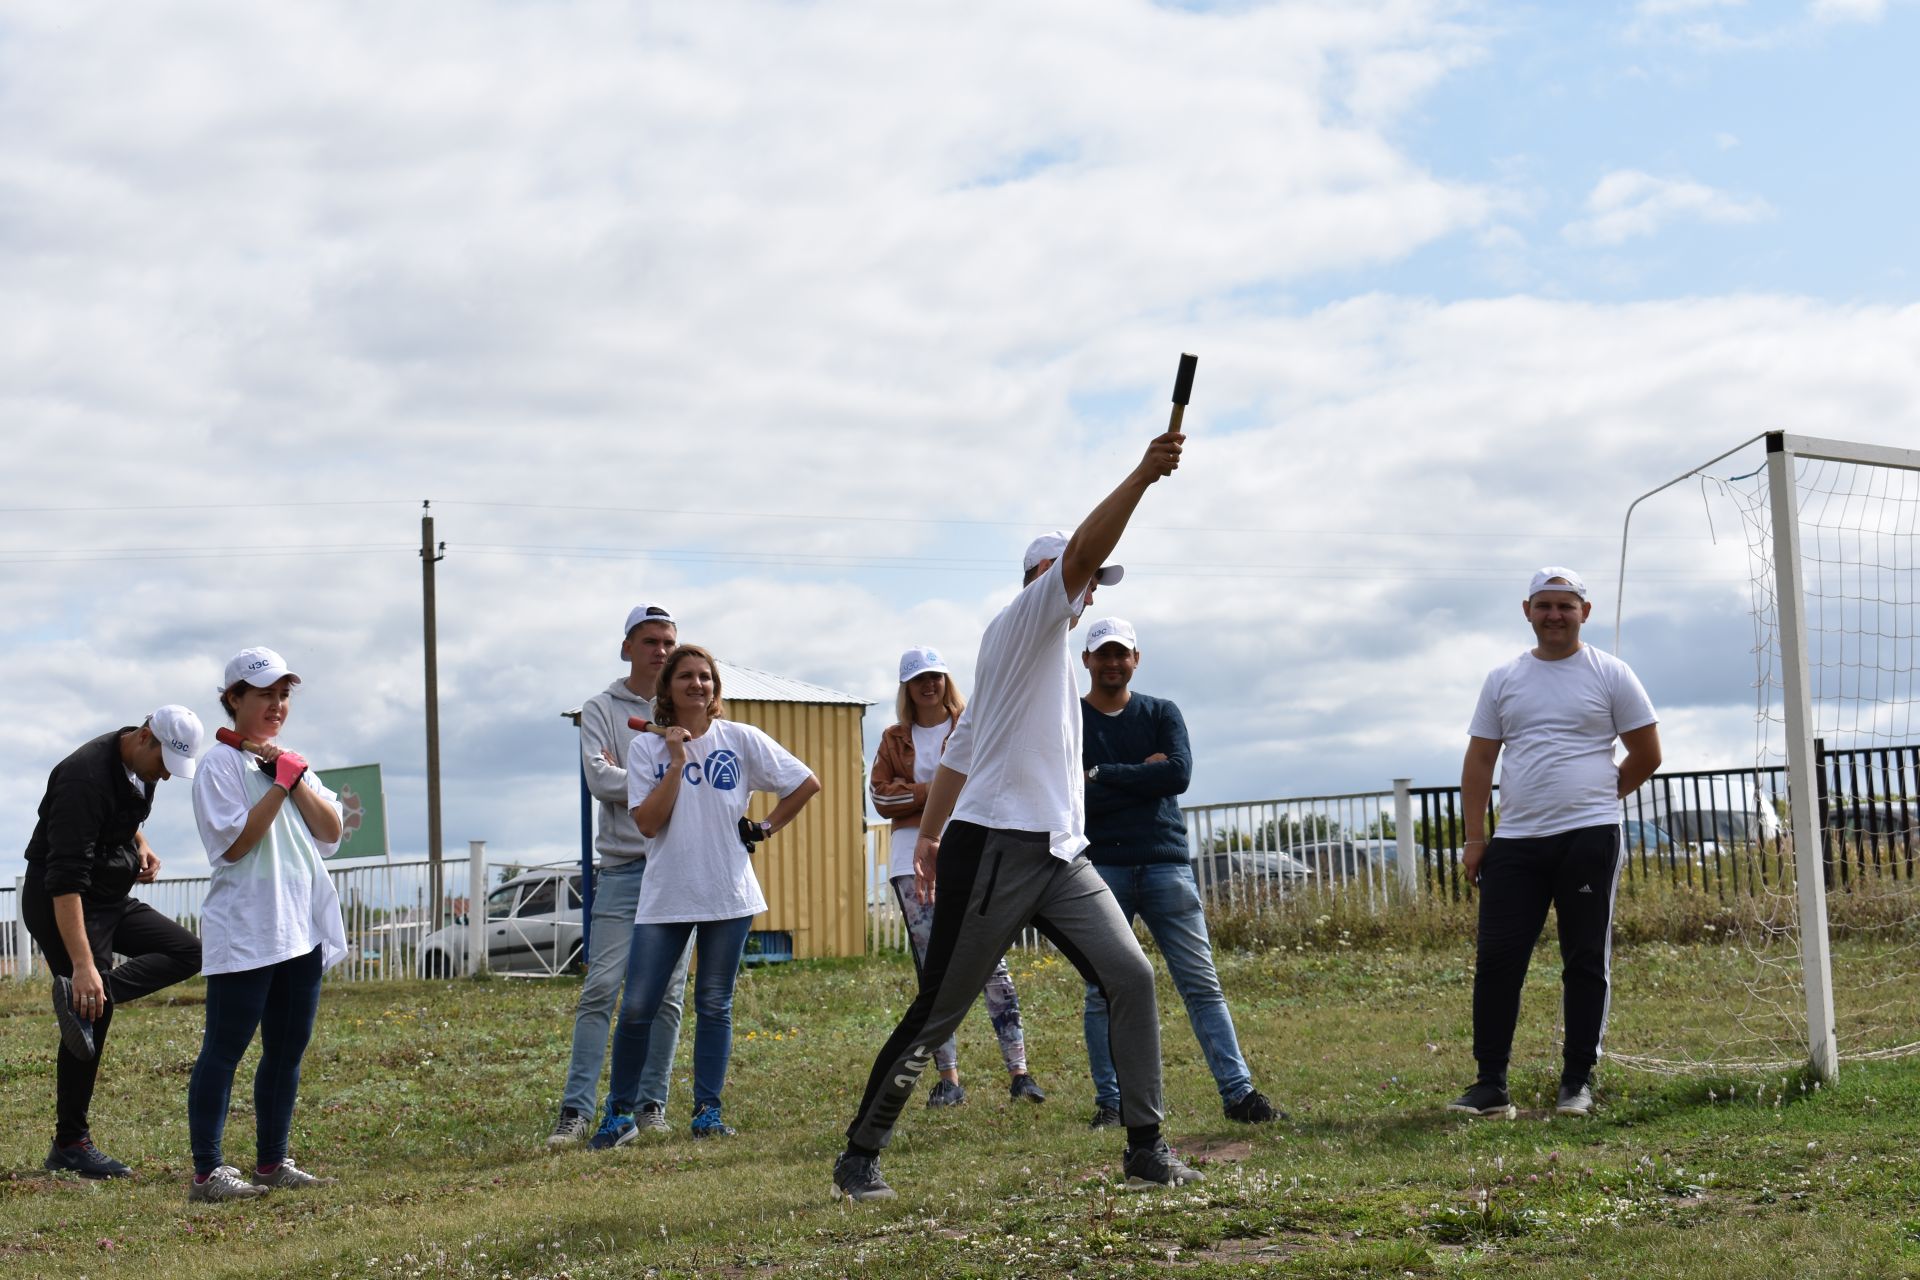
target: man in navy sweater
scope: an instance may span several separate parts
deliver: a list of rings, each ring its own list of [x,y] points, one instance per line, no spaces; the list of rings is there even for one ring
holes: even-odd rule
[[[1190,783],[1192,762],[1184,720],[1174,702],[1132,692],[1129,685],[1142,660],[1133,626],[1122,618],[1098,620],[1089,630],[1082,659],[1092,676],[1092,689],[1082,700],[1087,854],[1129,920],[1143,918],[1160,950],[1221,1095],[1226,1117],[1249,1124],[1285,1118],[1253,1085],[1217,975],[1178,798]],[[1084,1027],[1097,1104],[1092,1128],[1118,1126],[1120,1095],[1110,1043],[1107,1003],[1097,987],[1087,986]]]

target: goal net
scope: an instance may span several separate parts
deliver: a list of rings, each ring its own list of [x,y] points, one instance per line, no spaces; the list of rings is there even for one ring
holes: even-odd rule
[[[1654,821],[1669,825],[1675,860],[1713,856],[1723,889],[1728,943],[1702,960],[1723,971],[1700,977],[1712,989],[1682,1047],[1625,1043],[1609,1059],[1630,1068],[1753,1078],[1776,1088],[1802,1066],[1827,1080],[1847,1061],[1920,1053],[1920,619],[1920,452],[1771,432],[1766,464],[1749,475],[1716,482],[1742,514],[1750,571],[1756,697],[1754,767],[1739,796],[1702,812],[1674,803],[1674,784],[1655,778]]]

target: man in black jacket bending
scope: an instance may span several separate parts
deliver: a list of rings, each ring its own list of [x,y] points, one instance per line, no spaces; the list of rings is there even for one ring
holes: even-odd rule
[[[158,709],[140,726],[123,728],[89,741],[53,768],[25,856],[28,864],[20,906],[22,918],[54,972],[53,1003],[61,1034],[56,1073],[56,1130],[45,1168],[97,1179],[132,1176],[128,1166],[100,1152],[91,1139],[88,1116],[99,1060],[115,1006],[197,974],[201,964],[200,940],[172,920],[130,896],[132,885],[154,881],[161,864],[140,829],[150,812],[156,783],[173,776],[191,780],[203,730],[193,711],[172,704]],[[115,967],[115,953],[128,958]]]
[[[1092,688],[1082,701],[1088,856],[1128,919],[1143,919],[1163,956],[1215,1081],[1228,1119],[1257,1124],[1284,1117],[1252,1083],[1216,971],[1178,799],[1190,783],[1192,762],[1184,720],[1174,702],[1131,692],[1129,684],[1142,659],[1133,626],[1123,619],[1106,617],[1089,628],[1082,659],[1092,676]],[[1084,1030],[1095,1090],[1094,1129],[1119,1124],[1119,1094],[1110,1047],[1107,1004],[1099,989],[1088,985],[1084,1013]]]

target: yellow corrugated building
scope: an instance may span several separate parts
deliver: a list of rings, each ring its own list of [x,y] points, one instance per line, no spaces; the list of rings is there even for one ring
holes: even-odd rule
[[[863,745],[863,719],[868,701],[830,689],[722,661],[722,692],[728,719],[761,729],[808,765],[823,787],[793,823],[756,852],[754,866],[770,908],[753,922],[754,930],[790,935],[795,958],[863,955],[867,947],[867,885],[865,817],[866,766]],[[773,808],[774,797],[755,796],[748,815],[759,819]]]

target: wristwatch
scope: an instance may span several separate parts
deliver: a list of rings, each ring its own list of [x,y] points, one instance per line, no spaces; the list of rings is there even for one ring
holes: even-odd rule
[[[1099,766],[1097,765],[1088,770],[1086,777],[1088,781],[1097,781],[1099,770]]]

